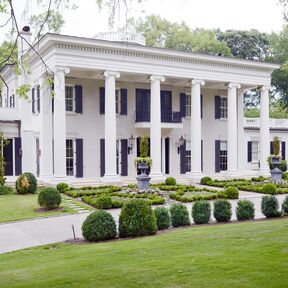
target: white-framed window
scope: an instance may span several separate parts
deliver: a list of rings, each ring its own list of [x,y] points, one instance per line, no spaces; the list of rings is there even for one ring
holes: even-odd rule
[[[13,93],[11,96],[10,94],[9,101],[9,107],[11,108],[15,108],[15,96]]]
[[[66,139],[66,175],[69,176],[74,176],[74,161],[75,163],[74,154],[74,140],[72,139]]]
[[[223,119],[227,118],[228,108],[228,98],[226,97],[221,96],[220,99],[220,118],[225,118]]]
[[[252,141],[251,144],[251,161],[254,162],[258,162],[259,160],[259,141]]]
[[[115,91],[115,104],[116,114],[120,114],[121,110],[121,92],[119,88],[116,88]]]
[[[186,155],[185,153],[186,161],[186,172],[190,172],[191,170],[191,143],[188,141],[186,141]]]
[[[222,171],[226,171],[227,169],[227,141],[220,141],[220,170]]]
[[[185,115],[186,117],[190,117],[191,115],[191,96],[190,94],[186,94],[186,100],[185,111]]]
[[[74,87],[72,85],[68,85],[66,86],[65,87],[65,102],[66,112],[74,112],[75,110],[75,98]]]

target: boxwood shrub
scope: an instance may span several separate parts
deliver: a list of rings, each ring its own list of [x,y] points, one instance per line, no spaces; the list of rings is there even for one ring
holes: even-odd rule
[[[40,206],[48,210],[58,208],[61,203],[61,195],[55,188],[51,187],[48,187],[41,190],[38,195],[38,202]]]
[[[238,199],[239,197],[239,192],[237,188],[233,186],[229,186],[225,188],[224,192],[227,196],[227,198],[232,199]]]
[[[286,215],[288,214],[288,196],[286,196],[282,204],[282,212],[285,216]]]
[[[212,182],[212,178],[207,176],[203,177],[202,177],[200,181],[200,182],[202,185],[206,185],[210,183],[208,182]]]
[[[153,210],[147,202],[141,199],[132,199],[123,205],[120,212],[119,221],[119,237],[134,237],[144,235],[149,235],[157,233],[157,227],[156,218]]]
[[[231,220],[232,214],[231,204],[228,200],[224,199],[219,199],[214,202],[214,211],[213,215],[217,222],[227,222]]]
[[[273,195],[267,195],[262,197],[261,206],[261,211],[265,216],[267,218],[277,217],[281,216],[281,213],[279,211],[279,202],[277,198]]]
[[[69,187],[68,184],[64,183],[65,182],[61,182],[57,184],[56,188],[59,193],[64,193],[66,189],[70,188]]]
[[[273,195],[277,194],[277,187],[276,185],[271,183],[266,183],[268,184],[264,184],[262,188],[262,193],[264,194],[268,194]]]
[[[204,224],[209,222],[210,221],[211,213],[211,207],[209,202],[207,201],[197,201],[193,204],[192,209],[192,217],[195,224]]]
[[[154,211],[156,218],[158,230],[166,229],[170,227],[171,223],[171,219],[168,208],[163,207],[158,207],[154,209]]]
[[[178,203],[174,203],[170,206],[171,222],[173,227],[185,226],[190,225],[190,222],[189,215],[187,207],[182,204]]]
[[[31,173],[26,172],[24,173],[18,177],[15,184],[17,193],[20,194],[36,193],[37,189],[37,180],[35,176]]]
[[[255,216],[255,210],[253,202],[249,200],[241,200],[239,201],[238,201],[236,209],[236,216],[239,221],[244,220],[253,220]]]
[[[7,186],[3,185],[0,184],[0,195],[4,195],[11,194],[13,191],[12,187]]]
[[[171,186],[176,185],[176,179],[173,177],[167,177],[165,181],[165,185],[167,185]]]
[[[112,202],[112,198],[110,196],[106,195],[102,195],[96,198],[95,199],[94,205],[93,206],[97,209],[103,210],[106,209],[111,209],[113,206]]]
[[[89,241],[99,241],[103,240],[114,239],[115,238],[117,234],[116,225],[115,221],[112,215],[106,211],[100,210],[95,212],[94,212],[88,216],[85,220],[82,225],[82,231],[83,237]]]

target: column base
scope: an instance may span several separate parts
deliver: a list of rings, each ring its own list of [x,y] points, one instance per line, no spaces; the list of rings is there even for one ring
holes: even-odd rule
[[[160,183],[165,181],[166,177],[160,172],[152,172],[148,175],[151,177],[151,180],[153,183],[154,184]]]
[[[114,174],[105,174],[103,178],[102,177],[101,181],[106,184],[112,183],[110,184],[122,186],[122,182],[119,176],[120,175]]]
[[[202,171],[196,172],[197,171],[193,172],[186,173],[187,178],[190,180],[191,180],[191,182],[195,183],[199,183],[202,177],[203,177],[203,173]]]

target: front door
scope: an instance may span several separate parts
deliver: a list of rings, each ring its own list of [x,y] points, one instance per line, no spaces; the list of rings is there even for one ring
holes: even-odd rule
[[[8,176],[12,176],[13,174],[13,140],[9,138],[7,143],[3,148],[3,153],[5,165],[5,175]]]

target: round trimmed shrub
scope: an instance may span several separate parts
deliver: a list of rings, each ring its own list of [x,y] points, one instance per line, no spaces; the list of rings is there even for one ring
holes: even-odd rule
[[[239,197],[239,192],[237,188],[233,186],[229,186],[225,188],[224,192],[230,200],[231,199],[238,199]]]
[[[203,177],[202,177],[200,181],[200,182],[202,185],[206,185],[210,182],[212,182],[212,178],[207,176]]]
[[[268,184],[264,184],[262,188],[262,193],[267,194],[273,195],[277,194],[277,187],[276,185],[271,183],[266,183]]]
[[[124,204],[121,210],[119,218],[119,237],[134,237],[144,235],[151,235],[157,233],[157,227],[156,218],[153,210],[146,200],[139,199],[132,199]]]
[[[261,206],[261,211],[265,216],[267,218],[277,217],[281,216],[281,213],[278,211],[279,207],[279,202],[277,198],[273,195],[267,195],[262,197]]]
[[[17,193],[23,195],[23,194],[34,193],[37,191],[37,180],[35,176],[31,173],[27,172],[25,172],[17,178],[15,186],[16,186],[16,189]]]
[[[163,207],[158,207],[154,209],[154,211],[156,218],[158,230],[167,229],[169,228],[171,224],[171,220],[170,216],[169,211],[167,208]]]
[[[100,210],[94,212],[88,216],[85,220],[82,225],[82,231],[83,237],[89,241],[99,241],[103,240],[114,239],[115,238],[117,234],[115,221],[112,215],[106,211]]]
[[[286,196],[282,204],[282,212],[285,216],[286,215],[288,214],[288,196]]]
[[[195,202],[192,207],[192,214],[193,220],[195,224],[205,224],[209,222],[211,217],[211,207],[209,202],[207,201],[201,200]]]
[[[96,209],[104,210],[107,209],[111,209],[113,207],[112,198],[110,196],[106,195],[102,195],[102,196],[97,197],[95,201],[94,205]]]
[[[242,200],[238,201],[236,209],[236,216],[239,221],[244,220],[253,220],[255,216],[255,210],[253,202],[252,202],[249,200]]]
[[[282,159],[284,160],[281,160],[279,167],[279,168],[282,172],[286,172],[287,170],[287,164],[286,160]]]
[[[61,195],[55,188],[51,187],[48,187],[41,190],[38,195],[38,202],[40,206],[48,210],[58,208],[61,203]]]
[[[172,177],[167,177],[165,181],[165,184],[169,186],[177,185],[176,184],[176,179]]]
[[[213,215],[217,222],[227,222],[231,220],[232,215],[232,211],[231,204],[228,200],[224,199],[219,199],[214,202],[214,211]]]
[[[190,222],[189,215],[187,207],[182,204],[178,203],[174,203],[170,206],[171,222],[173,227],[185,226],[190,225]]]
[[[7,186],[3,185],[0,184],[0,195],[4,195],[11,194],[13,191],[12,187]]]
[[[68,184],[61,182],[57,184],[56,188],[59,193],[64,193],[67,188],[69,187]]]

